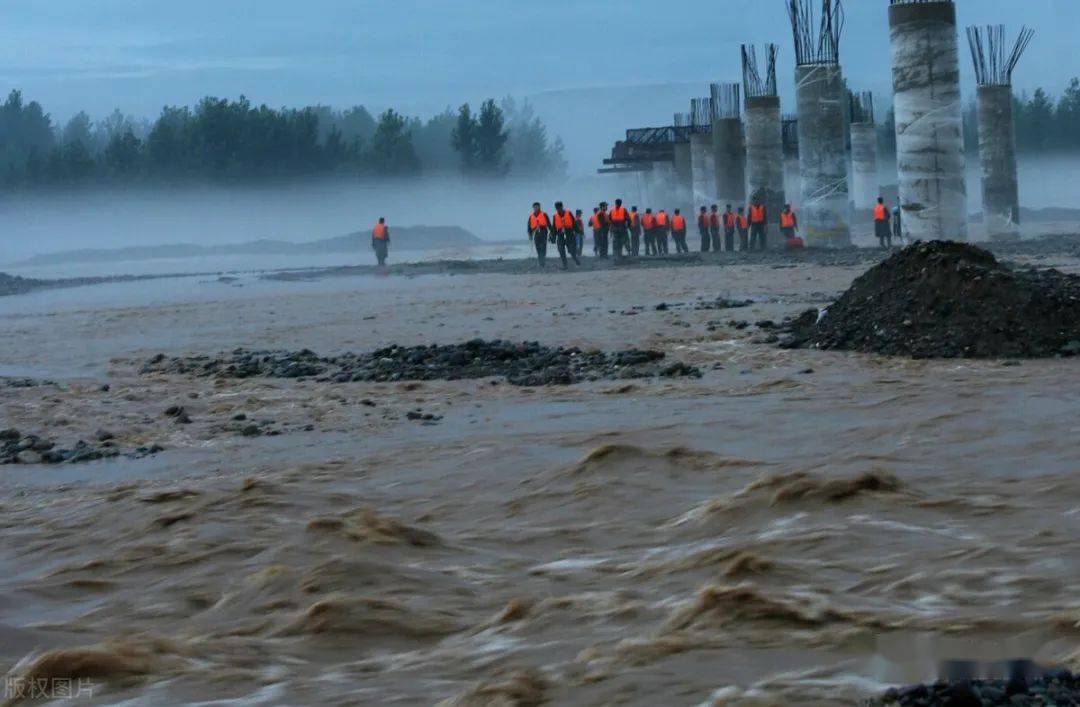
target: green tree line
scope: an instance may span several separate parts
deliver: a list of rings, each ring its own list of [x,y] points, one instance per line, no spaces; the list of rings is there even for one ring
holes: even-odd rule
[[[1041,87],[1030,93],[1025,92],[1013,95],[1013,107],[1017,150],[1021,153],[1034,154],[1049,152],[1080,152],[1080,78],[1073,78],[1059,97],[1055,97]],[[974,154],[978,149],[978,123],[976,102],[973,98],[964,105],[963,122],[965,145],[968,152]],[[894,111],[891,107],[879,127],[879,144],[887,155],[895,155],[896,148]]]
[[[376,117],[361,105],[340,111],[326,106],[276,109],[252,103],[242,96],[237,100],[206,97],[193,107],[165,107],[155,121],[138,120],[117,111],[96,123],[83,111],[59,126],[37,101],[25,102],[20,91],[12,91],[0,108],[0,179],[10,187],[62,186],[139,181],[178,181],[200,179],[252,180],[344,175],[373,178],[411,178],[426,174],[455,172],[477,177],[527,176],[532,177],[565,176],[566,166],[561,139],[552,139],[528,102],[486,100],[476,114],[467,103],[424,120],[388,109]]]

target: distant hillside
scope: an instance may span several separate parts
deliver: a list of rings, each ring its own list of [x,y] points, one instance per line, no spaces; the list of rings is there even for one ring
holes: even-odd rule
[[[368,247],[370,240],[370,231],[360,231],[347,235],[300,243],[266,239],[236,244],[205,246],[190,244],[171,244],[155,246],[135,246],[112,249],[82,249],[35,256],[22,263],[28,265],[49,265],[73,263],[112,262],[175,258],[188,258],[218,255],[307,255],[357,252]],[[472,233],[457,226],[419,226],[405,227],[391,226],[391,246],[397,250],[427,250],[475,245],[485,243]]]

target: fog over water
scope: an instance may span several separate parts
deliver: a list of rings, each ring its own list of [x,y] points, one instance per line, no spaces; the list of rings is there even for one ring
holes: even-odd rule
[[[520,241],[521,248],[434,250],[427,253],[397,254],[401,260],[428,257],[491,257],[519,255],[525,252],[524,220],[531,202],[538,199],[548,207],[558,198],[588,213],[598,201],[620,196],[635,204],[641,199],[635,178],[598,176],[575,178],[564,184],[512,181],[472,182],[448,177],[385,183],[350,181],[247,187],[220,186],[116,191],[90,190],[68,193],[13,193],[0,197],[0,267],[29,276],[64,276],[143,272],[188,272],[326,265],[367,260],[371,254],[363,247],[353,259],[347,253],[312,256],[220,256],[120,264],[96,263],[77,266],[26,266],[17,264],[32,256],[76,249],[178,244],[217,245],[271,239],[304,242],[366,230],[381,215],[393,226],[438,225],[462,226],[486,241]],[[1020,156],[1021,203],[1028,208],[1075,206],[1074,196],[1080,183],[1080,159],[1069,156],[1039,158]],[[976,213],[981,209],[980,174],[977,157],[968,158],[969,211]],[[882,183],[892,183],[891,164],[882,164]]]

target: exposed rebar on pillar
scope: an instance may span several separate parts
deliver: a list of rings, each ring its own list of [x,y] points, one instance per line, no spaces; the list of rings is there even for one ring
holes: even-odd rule
[[[694,206],[709,205],[716,201],[716,166],[712,135],[712,98],[691,99],[690,149]]]
[[[746,150],[745,137],[741,115],[741,97],[740,84],[736,83],[714,84],[710,86],[713,113],[712,118],[712,136],[716,168],[715,173],[716,193],[719,204],[743,205],[746,201]]]
[[[982,189],[983,219],[987,237],[992,241],[1015,240],[1020,238],[1019,190],[1014,128],[1012,85],[1012,73],[1035,32],[1023,27],[1009,55],[1005,53],[1007,48],[1004,25],[983,28],[969,27],[967,32],[978,84],[977,97],[979,148],[982,171]]]
[[[751,201],[756,197],[767,207],[770,223],[770,242],[776,243],[777,239],[773,238],[778,218],[785,202],[783,161],[784,163],[780,102],[777,92],[776,69],[777,45],[766,45],[766,65],[764,78],[759,71],[755,48],[742,45],[743,86],[745,97],[745,117],[747,196]]]
[[[890,0],[889,16],[897,148],[897,163],[902,232],[906,240],[967,240],[967,211],[959,65],[955,6],[952,0]]]
[[[822,8],[820,23],[816,22],[811,0],[787,0],[794,38],[796,58],[796,90],[799,142],[799,165],[802,198],[800,224],[808,245],[827,247],[845,247],[851,244],[849,221],[849,202],[845,129],[847,120],[846,95],[839,60],[839,41],[843,26],[842,0],[821,0]]]
[[[877,137],[872,92],[857,93],[851,92],[849,96],[850,112],[850,131],[852,162],[852,197],[855,208],[862,210],[872,209],[880,195],[877,155]]]

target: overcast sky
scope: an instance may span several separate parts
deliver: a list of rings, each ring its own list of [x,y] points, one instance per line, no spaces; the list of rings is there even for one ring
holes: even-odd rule
[[[792,66],[791,34],[782,0],[368,0],[0,0],[0,89],[19,88],[61,120],[82,108],[98,117],[116,108],[141,116],[155,116],[164,104],[189,104],[206,94],[234,97],[243,92],[254,101],[278,105],[313,104],[391,106],[426,115],[447,106],[506,94],[531,95],[566,89],[672,83],[689,85],[688,91],[705,95],[708,81],[738,79],[738,43],[774,41],[781,45],[781,91],[788,95]],[[1043,85],[1056,93],[1080,68],[1075,49],[1080,7],[1078,0],[958,0],[962,24],[1005,22],[1012,36],[1023,22],[1039,32],[1016,76],[1018,90]],[[888,88],[887,0],[849,0],[841,57],[850,86],[886,95]],[[673,112],[686,107],[659,104],[634,107],[632,119],[665,125]],[[588,119],[605,122],[616,135],[627,126],[619,104],[603,99],[610,112],[589,110]],[[973,86],[965,41],[962,58],[969,93]]]

